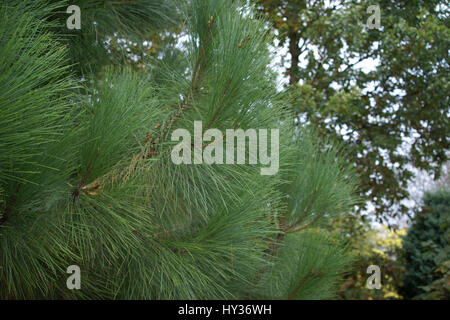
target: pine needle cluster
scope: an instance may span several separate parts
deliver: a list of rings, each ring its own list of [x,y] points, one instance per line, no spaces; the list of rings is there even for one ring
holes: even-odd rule
[[[296,129],[284,112],[285,98],[277,92],[273,74],[270,68],[269,36],[262,21],[255,19],[251,10],[237,1],[192,0],[183,3],[158,0],[126,1],[79,0],[83,20],[82,30],[69,31],[65,27],[67,1],[5,1],[0,9],[0,298],[5,299],[243,299],[318,299],[332,297],[337,280],[349,263],[345,248],[335,241],[310,229],[325,220],[349,211],[354,203],[354,177],[339,148],[328,141],[318,141],[316,135],[306,129]],[[178,128],[193,130],[193,121],[202,121],[206,129],[280,129],[280,170],[276,176],[261,176],[260,165],[175,165],[171,160],[171,132]],[[186,41],[175,65],[173,56],[163,56],[143,70],[136,70],[117,60],[110,60],[102,42],[115,33],[134,41],[144,40],[146,32],[174,24],[182,26]],[[77,264],[81,269],[81,290],[68,290],[66,268]]]

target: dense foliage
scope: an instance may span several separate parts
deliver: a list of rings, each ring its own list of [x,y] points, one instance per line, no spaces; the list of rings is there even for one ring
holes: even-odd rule
[[[449,189],[426,194],[424,198],[424,207],[417,216],[403,241],[402,250],[405,275],[399,291],[405,299],[450,299],[450,248],[449,244],[450,240],[450,193]]]
[[[375,227],[370,223],[363,220],[358,216],[354,214],[346,214],[332,220],[330,225],[321,227],[319,231],[321,233],[325,232],[337,235],[344,235],[346,239],[345,242],[353,259],[353,263],[342,277],[338,292],[337,299],[342,300],[372,300],[399,299],[403,298],[398,294],[398,287],[403,274],[403,269],[399,262],[398,257],[402,242],[402,236],[406,234],[406,229],[390,230],[387,226]],[[368,273],[368,266],[378,266],[380,269],[380,283],[381,287],[379,289],[369,288],[367,285],[368,278],[373,273]]]
[[[310,227],[319,225],[353,208],[354,176],[340,150],[329,141],[320,141],[311,131],[294,126],[283,111],[286,103],[277,92],[273,74],[268,67],[270,60],[268,44],[272,40],[264,30],[265,24],[237,1],[195,0],[179,3],[158,0],[124,1],[78,0],[82,15],[82,30],[67,30],[65,10],[70,1],[3,1],[0,9],[0,299],[45,298],[199,299],[214,298],[241,298],[314,299],[332,297],[350,260],[345,248],[337,239],[310,231]],[[175,165],[171,160],[171,132],[178,128],[192,129],[195,119],[222,131],[232,128],[280,129],[280,170],[277,176],[261,176],[260,165]],[[153,57],[152,68],[130,68],[127,54],[118,60],[115,52],[108,52],[107,40],[120,37],[142,42],[150,31],[181,25],[186,38],[183,55],[162,54]],[[67,269],[71,264],[81,267],[81,291],[66,288]],[[167,6],[173,6],[176,15],[168,16]]]

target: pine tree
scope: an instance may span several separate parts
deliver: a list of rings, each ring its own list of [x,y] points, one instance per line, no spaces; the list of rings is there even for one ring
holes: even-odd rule
[[[448,300],[450,298],[449,277],[449,273],[450,250],[449,246],[450,236],[449,226],[450,214],[450,191],[446,189],[442,189],[433,192],[429,192],[424,195],[423,201],[424,205],[417,214],[407,234],[403,239],[401,254],[402,259],[400,261],[405,272],[402,282],[399,286],[399,291],[405,299],[438,299]]]
[[[237,299],[318,299],[332,297],[338,280],[350,262],[345,247],[340,242],[317,231],[321,223],[349,211],[354,204],[354,176],[341,150],[330,141],[318,141],[315,134],[306,128],[295,128],[283,111],[286,98],[277,92],[274,74],[270,69],[269,36],[262,21],[255,19],[252,9],[237,1],[192,0],[184,3],[157,0],[125,1],[79,0],[82,20],[82,30],[67,30],[66,25],[68,1],[40,1],[4,1],[0,10],[0,299],[44,298],[49,299]],[[178,127],[192,131],[194,121],[202,121],[204,129],[279,129],[279,172],[275,175],[261,175],[261,164],[174,164],[170,156],[175,146],[170,136]],[[142,42],[150,32],[161,31],[170,26],[179,26],[186,40],[182,50],[166,50],[143,68],[131,68],[126,54],[117,59],[107,44],[113,37]],[[81,290],[69,290],[66,285],[67,267],[75,264],[81,268]]]

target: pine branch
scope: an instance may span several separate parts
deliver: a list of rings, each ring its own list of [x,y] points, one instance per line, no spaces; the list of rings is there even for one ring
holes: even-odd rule
[[[2,188],[0,226],[13,214],[10,228],[0,228],[0,297],[60,298],[215,299],[245,297],[246,285],[255,284],[247,290],[256,296],[291,298],[304,294],[302,288],[314,286],[318,269],[333,277],[337,266],[344,264],[341,253],[324,238],[315,238],[315,233],[291,233],[305,229],[346,196],[346,189],[336,196],[332,186],[339,177],[330,162],[318,161],[305,154],[320,154],[304,139],[295,144],[289,134],[281,134],[280,153],[283,158],[279,175],[269,178],[260,175],[259,167],[250,165],[176,165],[169,160],[170,132],[198,116],[206,123],[205,128],[278,128],[287,133],[294,129],[283,121],[278,107],[282,102],[267,68],[270,62],[268,44],[263,21],[255,21],[240,5],[212,0],[191,0],[180,10],[189,22],[190,48],[187,57],[164,56],[149,78],[114,65],[93,76],[102,76],[91,91],[74,90],[72,86],[58,85],[51,94],[30,95],[31,110],[38,115],[31,124],[39,127],[55,108],[41,108],[54,97],[68,100],[61,112],[74,108],[76,117],[57,117],[47,126],[50,132],[54,123],[62,128],[55,137],[42,131],[45,148],[26,149],[20,144],[12,161],[0,151],[1,174],[12,165],[21,164],[16,173],[28,172],[28,159],[37,159],[47,166],[37,176],[36,185],[9,184],[10,180],[0,181]],[[155,15],[164,13],[168,5],[160,0],[132,1],[101,1],[107,6],[98,12],[93,7],[84,21],[97,21],[100,42],[104,35],[117,31],[125,36],[142,35],[147,30],[141,23],[154,9]],[[12,42],[0,57],[0,64],[7,72],[11,63],[15,68],[10,75],[0,76],[0,90],[6,98],[13,95],[31,75],[39,75],[20,97],[4,103],[13,117],[0,120],[11,133],[11,141],[19,141],[18,131],[33,135],[29,125],[12,130],[18,124],[27,124],[15,115],[27,114],[15,102],[49,81],[41,75],[59,59],[46,59],[27,73],[20,73],[23,63],[14,63],[19,41]],[[64,277],[67,260],[83,266],[85,290],[67,293],[64,282],[54,280]],[[92,28],[90,38],[74,35],[69,44],[75,51],[82,42],[88,47],[95,36]],[[103,63],[99,52],[85,57],[88,65],[100,67]],[[317,281],[317,296],[329,291],[326,281]],[[48,51],[43,48],[35,55],[26,56],[26,64],[34,61]],[[41,145],[40,140],[29,139],[25,145]],[[315,163],[312,174],[304,163]],[[292,200],[295,205],[295,212],[288,212]],[[69,81],[55,76],[57,84]],[[61,74],[65,69],[54,68],[54,74]],[[316,196],[312,186],[319,186]]]
[[[164,127],[159,137],[151,143],[151,146],[144,157],[144,158],[148,159],[158,154],[157,147],[163,139],[165,139],[168,133],[172,127],[190,105],[194,99],[194,93],[197,92],[200,85],[203,79],[203,75],[204,67],[203,61],[211,39],[212,31],[213,16],[211,16],[208,22],[208,29],[206,38],[205,42],[200,50],[199,56],[196,61],[193,72],[193,76],[191,82],[191,89],[185,101],[178,110],[175,114]]]
[[[207,125],[204,130],[206,131],[212,127],[212,126],[218,118],[220,114],[220,110],[217,110],[214,116],[211,120]],[[228,91],[231,85],[232,79],[230,79],[222,95],[222,98],[224,98]]]
[[[278,232],[279,232],[270,247],[269,258],[266,265],[259,271],[255,280],[255,283],[258,283],[262,278],[265,272],[269,269],[270,265],[274,260],[277,255],[277,254],[282,242],[286,235],[285,231],[284,233],[285,228],[286,220],[284,216],[280,222],[280,226]]]
[[[157,156],[160,152],[160,144],[167,136],[170,130],[176,122],[189,107],[196,96],[193,94],[196,92],[203,78],[203,73],[204,67],[203,60],[209,45],[210,40],[212,33],[213,17],[212,15],[208,21],[208,28],[206,40],[201,49],[195,64],[193,75],[191,82],[191,89],[185,100],[174,115],[167,121],[158,137],[153,140],[148,132],[144,146],[139,153],[131,157],[131,162],[124,171],[118,172],[111,172],[102,177],[98,178],[89,185],[91,186],[95,186],[94,194],[96,195],[98,190],[102,188],[105,183],[114,181],[121,177],[125,182],[139,166],[142,160],[148,160]],[[82,186],[84,183],[83,178],[79,185],[78,190],[91,191],[91,187],[87,186]]]
[[[304,285],[309,278],[309,277],[314,276],[320,277],[322,274],[322,272],[320,271],[315,271],[314,269],[310,271],[310,273],[303,277],[299,283],[289,294],[287,298],[288,300],[292,300],[296,295],[299,291]]]
[[[290,232],[298,232],[307,228],[316,222],[320,217],[318,214],[316,217],[315,217],[309,222],[301,226],[298,226],[298,225],[300,221],[292,225],[285,230],[285,232],[289,233]]]

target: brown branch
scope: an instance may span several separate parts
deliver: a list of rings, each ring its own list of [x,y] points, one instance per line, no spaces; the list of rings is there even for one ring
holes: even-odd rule
[[[317,271],[313,269],[304,277],[303,277],[299,284],[290,292],[287,299],[290,300],[292,300],[298,292],[304,285],[310,276],[314,276],[319,277],[323,274],[320,270],[318,271]]]
[[[205,131],[206,131],[211,128],[214,123],[218,118],[220,114],[220,108],[215,114],[213,118],[211,120],[207,125],[204,130]],[[232,80],[231,78],[228,82],[228,83],[222,94],[222,98],[224,98],[227,93],[228,92],[231,85]]]
[[[296,223],[292,225],[285,230],[285,232],[289,233],[293,232],[297,232],[303,230],[307,228],[316,222],[320,217],[320,215],[317,215],[316,217],[309,222],[301,226],[297,227],[295,226],[298,226],[299,222]]]
[[[277,254],[281,244],[286,234],[284,231],[285,229],[285,218],[284,216],[280,222],[280,229],[274,241],[271,245],[270,248],[269,259],[267,263],[258,273],[255,280],[255,283],[258,283],[261,279],[264,273],[268,270],[269,266],[269,265],[275,258]]]
[[[246,42],[252,39],[252,35],[248,35],[248,36],[242,39],[238,45],[239,50],[241,47],[242,49],[242,47],[245,43]]]
[[[300,282],[297,287],[294,288],[293,291],[290,292],[287,298],[287,300],[292,300],[301,288],[305,284],[308,277],[309,276],[305,276]]]

